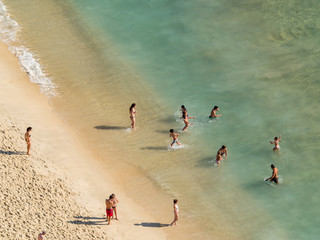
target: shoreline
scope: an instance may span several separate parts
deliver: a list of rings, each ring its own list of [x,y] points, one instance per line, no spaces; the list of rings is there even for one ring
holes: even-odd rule
[[[114,239],[157,239],[166,239],[165,234],[160,228],[144,228],[142,223],[154,223],[157,221],[152,217],[140,206],[125,194],[113,179],[112,176],[105,176],[105,169],[97,160],[89,161],[87,159],[95,159],[95,157],[72,131],[53,111],[49,105],[47,97],[40,93],[38,85],[30,83],[25,73],[21,71],[18,63],[18,59],[10,53],[7,46],[1,43],[0,48],[1,57],[0,59],[1,83],[0,88],[2,93],[0,99],[0,105],[4,112],[7,112],[13,120],[22,126],[33,126],[32,138],[31,157],[27,157],[32,161],[39,157],[49,165],[53,161],[52,168],[58,168],[54,172],[55,176],[67,177],[68,181],[72,182],[72,186],[68,186],[76,193],[81,193],[77,198],[77,202],[94,216],[103,216],[104,212],[104,201],[105,197],[114,192],[120,200],[118,209],[120,222],[113,221],[111,227],[106,227],[108,235]],[[25,145],[23,141],[19,141],[20,146]],[[24,128],[19,134],[24,135]],[[169,220],[172,217],[168,211]],[[47,229],[48,235],[51,229]],[[3,158],[8,155],[2,155]]]

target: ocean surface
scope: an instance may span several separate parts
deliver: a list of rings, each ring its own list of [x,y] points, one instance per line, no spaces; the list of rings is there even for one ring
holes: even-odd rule
[[[1,40],[7,43],[18,57],[23,67],[48,96],[53,107],[61,117],[85,138],[88,143],[106,162],[108,153],[113,153],[120,157],[111,160],[114,166],[136,166],[168,199],[178,198],[182,217],[188,220],[199,229],[184,239],[318,239],[320,232],[319,204],[320,194],[320,146],[320,2],[315,0],[245,0],[241,1],[223,0],[170,0],[103,1],[75,0],[58,1],[50,0],[33,0],[27,1],[1,0],[7,7],[1,6],[0,16]],[[184,148],[170,149],[169,129],[174,128],[178,133],[184,125],[180,118],[179,107],[183,104],[187,107],[189,115],[195,117],[187,132],[180,132],[179,140]],[[146,193],[139,179],[128,179],[123,183],[129,194],[145,200],[152,196],[138,196]],[[130,130],[129,107],[133,101],[137,103],[137,128],[134,132]],[[271,175],[270,163],[279,169],[280,185],[267,184],[263,179]],[[215,154],[222,144],[228,147],[228,158],[219,166],[215,165]],[[280,152],[274,154],[270,140],[281,134]],[[215,105],[219,106],[222,116],[210,122],[208,116]]]

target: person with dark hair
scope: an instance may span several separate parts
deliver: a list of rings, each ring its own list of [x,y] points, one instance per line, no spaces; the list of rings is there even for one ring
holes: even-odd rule
[[[30,154],[31,142],[31,133],[32,127],[28,127],[25,134],[25,140],[27,144],[27,154],[30,155],[32,154]]]
[[[115,196],[111,195],[108,197],[110,198],[105,200],[106,208],[107,221],[108,223],[106,224],[110,225],[111,223],[111,217],[113,217],[113,209],[114,205],[113,201],[114,197]]]
[[[174,219],[172,223],[170,224],[171,226],[176,225],[177,225],[177,222],[179,218],[179,206],[177,204],[178,200],[176,199],[174,199],[173,202],[174,215]]]
[[[216,162],[219,166],[221,159],[222,161],[222,156],[220,151],[218,151],[216,157]]]
[[[278,139],[278,137],[275,137],[273,143],[271,140],[270,142],[271,144],[275,144],[275,148],[274,146],[273,151],[279,151],[280,150],[280,146],[279,143],[281,140],[281,136],[280,134]]]
[[[112,201],[114,205],[113,207],[112,207],[114,211],[115,219],[118,220],[117,213],[117,205],[119,202],[120,201],[116,198],[115,194],[111,194],[111,196],[113,200]],[[114,218],[112,215],[112,220]]]
[[[196,117],[189,117],[188,112],[187,114],[187,110],[184,105],[181,105],[180,111],[181,109],[182,113],[182,118],[185,124],[184,128],[181,130],[184,131],[191,125],[193,125],[189,123],[188,119],[193,119]]]
[[[189,115],[188,115],[186,107],[183,105],[182,104],[180,109],[182,112],[182,118],[185,119],[185,118],[190,119],[195,119],[195,117],[189,117]]]
[[[171,134],[168,136],[173,138],[173,142],[171,143],[171,147],[172,147],[174,143],[178,143],[176,144],[181,145],[178,141],[178,138],[179,134],[178,133],[174,133],[174,129],[170,129],[169,131],[170,133]]]
[[[264,181],[269,181],[269,179],[271,183],[273,181],[277,184],[279,184],[278,179],[278,169],[273,165],[275,164],[271,164],[271,168],[273,171],[272,176]]]
[[[218,106],[214,106],[214,108],[212,110],[210,116],[209,114],[209,118],[216,118],[223,115],[220,114],[218,115],[216,114],[219,110],[219,107]]]
[[[45,231],[41,231],[43,232],[38,235],[38,240],[45,240],[46,231],[45,233]]]
[[[135,127],[136,120],[135,122],[136,110],[135,111],[136,104],[134,103],[133,102],[129,109],[130,114],[130,118],[132,122],[131,124],[131,128],[134,129]]]
[[[226,145],[222,145],[222,147],[217,151],[220,152],[222,158],[223,156],[225,160],[226,158],[227,160],[227,154],[228,154]]]

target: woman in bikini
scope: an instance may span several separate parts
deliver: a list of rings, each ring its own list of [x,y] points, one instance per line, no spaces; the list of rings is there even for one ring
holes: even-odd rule
[[[112,201],[114,205],[112,208],[113,208],[115,217],[115,220],[118,220],[117,215],[117,205],[119,202],[120,201],[116,198],[115,194],[111,194],[112,198]],[[112,215],[112,220],[114,218]]]
[[[177,203],[178,201],[179,200],[175,199],[173,201],[173,208],[174,212],[173,210],[174,215],[174,219],[172,223],[170,224],[171,226],[176,225],[177,225],[177,222],[179,218],[179,207]]]
[[[135,111],[136,104],[134,103],[132,103],[131,107],[129,109],[130,114],[130,118],[132,122],[131,124],[131,128],[134,129],[135,127],[135,123],[136,109]]]
[[[279,143],[281,140],[281,136],[280,134],[278,139],[278,137],[275,137],[273,143],[271,140],[270,142],[271,144],[275,144],[275,148],[274,146],[273,151],[279,151],[280,150],[280,146]]]
[[[32,154],[30,154],[31,142],[31,133],[32,127],[28,127],[25,134],[25,140],[27,144],[27,154],[30,155]]]
[[[185,124],[184,128],[181,130],[184,131],[190,126],[188,125],[193,125],[189,123],[188,119],[195,119],[195,117],[189,117],[188,112],[187,114],[187,110],[183,104],[180,109],[182,112],[182,118]]]

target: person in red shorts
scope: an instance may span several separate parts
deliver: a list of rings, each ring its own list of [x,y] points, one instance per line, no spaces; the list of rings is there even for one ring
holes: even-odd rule
[[[113,213],[114,201],[113,201],[115,196],[114,195],[110,195],[109,197],[110,198],[105,200],[106,208],[107,220],[109,226],[111,223],[111,218],[113,215]]]

